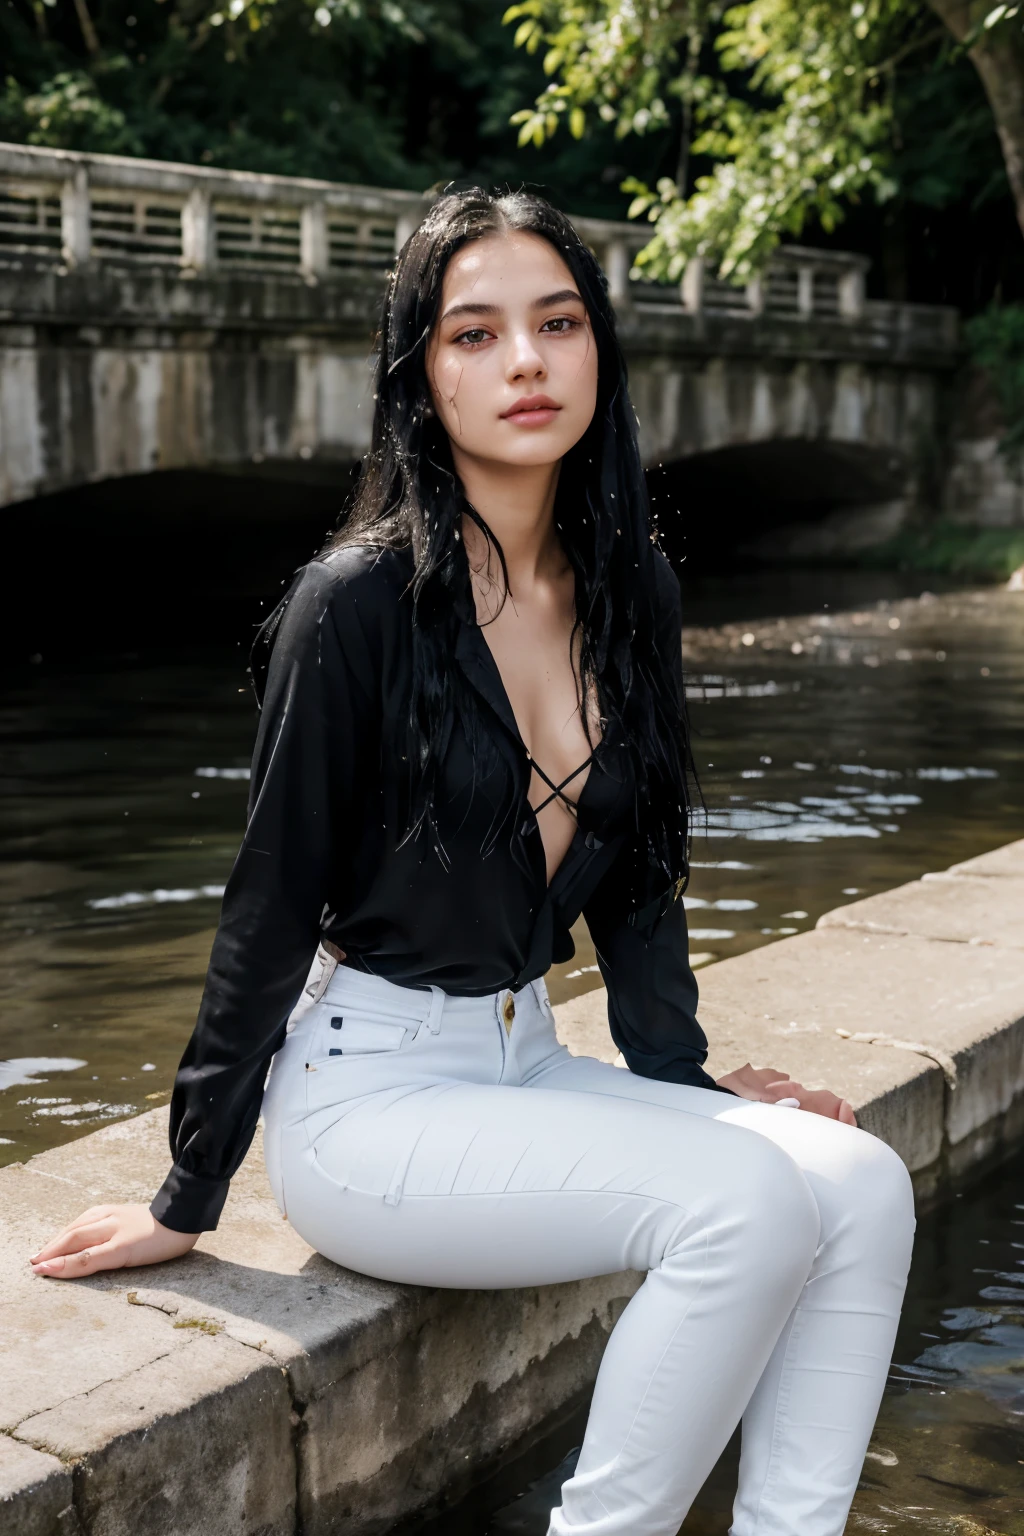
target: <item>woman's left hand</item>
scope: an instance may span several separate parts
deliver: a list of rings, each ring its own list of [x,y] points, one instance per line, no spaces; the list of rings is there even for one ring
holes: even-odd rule
[[[740,1096],[758,1102],[776,1102],[781,1099],[793,1098],[798,1100],[800,1108],[856,1126],[857,1120],[850,1102],[826,1089],[810,1090],[791,1078],[782,1070],[771,1068],[755,1068],[749,1063],[717,1079],[719,1085],[730,1089]]]

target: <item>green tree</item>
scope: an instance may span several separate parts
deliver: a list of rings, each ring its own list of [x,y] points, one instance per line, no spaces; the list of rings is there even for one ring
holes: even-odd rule
[[[482,123],[482,97],[495,87],[505,106],[500,135],[515,148],[506,120],[514,101],[529,91],[532,66],[516,54],[490,0],[0,0],[0,138],[46,146],[129,154],[419,189],[464,173],[486,135]]]
[[[470,175],[490,183],[521,185],[525,175],[578,212],[621,217],[623,198],[618,186],[626,174],[657,175],[665,136],[655,133],[623,150],[607,128],[581,142],[565,137],[526,158],[518,148],[508,115],[538,87],[539,64],[516,49],[491,0],[230,0],[0,0],[0,139],[58,148],[117,153],[421,190]]]
[[[782,236],[798,236],[809,221],[830,232],[858,198],[884,202],[899,192],[901,96],[909,73],[926,57],[929,69],[951,68],[966,56],[979,76],[1000,140],[1007,180],[1024,230],[1024,7],[973,0],[759,0],[731,6],[712,0],[522,0],[505,11],[519,46],[541,56],[549,81],[532,106],[515,113],[521,143],[543,144],[563,126],[581,138],[595,121],[610,124],[618,137],[642,135],[680,115],[681,145],[677,170],[650,185],[631,179],[632,216],[646,215],[655,229],[637,261],[652,276],[676,279],[691,256],[701,254],[738,282],[762,266]]]

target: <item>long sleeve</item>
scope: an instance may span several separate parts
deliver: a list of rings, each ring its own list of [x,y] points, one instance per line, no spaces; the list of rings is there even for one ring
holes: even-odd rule
[[[614,865],[583,910],[608,994],[608,1017],[611,1036],[632,1072],[644,1076],[709,1088],[726,1093],[703,1068],[709,1044],[697,1020],[698,986],[688,959],[688,941],[685,909],[681,899],[671,900],[649,938],[644,927],[631,925],[621,903],[622,882]]]
[[[672,889],[665,892],[652,913],[632,914],[622,895],[629,885],[623,863],[634,855],[628,848],[606,873],[583,909],[607,991],[610,1033],[631,1071],[639,1075],[704,1087],[732,1095],[732,1090],[720,1087],[704,1068],[709,1042],[697,1020],[698,986],[688,959],[688,934],[684,902]],[[681,709],[683,702],[680,593],[678,583],[663,555],[656,555],[659,607],[659,647],[668,663]]]
[[[314,562],[301,572],[271,622],[280,615],[273,634],[252,768],[246,832],[227,884],[197,1021],[177,1073],[171,1102],[170,1139],[173,1167],[149,1209],[160,1222],[176,1231],[193,1232],[216,1227],[231,1178],[247,1152],[256,1127],[269,1060],[283,1041],[287,1017],[298,1000],[319,939],[329,880],[343,879],[362,759],[374,751],[373,665],[343,569]]]

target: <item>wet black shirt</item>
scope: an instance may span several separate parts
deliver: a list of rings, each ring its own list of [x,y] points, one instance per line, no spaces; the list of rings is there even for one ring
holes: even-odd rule
[[[171,1105],[172,1170],[150,1208],[160,1222],[183,1233],[213,1228],[254,1133],[271,1056],[280,1046],[321,938],[345,950],[346,963],[406,985],[436,984],[449,993],[472,996],[519,988],[575,953],[569,927],[584,914],[607,989],[610,1032],[632,1072],[716,1089],[703,1067],[708,1043],[695,1018],[697,987],[688,962],[684,903],[663,892],[642,908],[627,893],[623,861],[636,855],[635,789],[628,748],[608,725],[580,793],[573,842],[548,887],[542,838],[527,797],[531,768],[500,674],[478,624],[460,621],[453,665],[482,701],[486,736],[475,757],[458,717],[445,747],[437,803],[436,848],[427,837],[405,839],[407,769],[401,753],[411,680],[411,553],[364,545],[342,549],[300,571],[253,657],[262,710],[253,761],[246,833],[227,885],[198,1018],[177,1075]],[[661,643],[681,674],[681,608],[677,581],[661,554],[656,557]]]

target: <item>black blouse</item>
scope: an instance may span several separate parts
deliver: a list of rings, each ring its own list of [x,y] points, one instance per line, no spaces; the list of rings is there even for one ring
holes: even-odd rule
[[[412,987],[434,983],[452,994],[474,996],[521,987],[575,954],[569,928],[584,914],[607,989],[610,1033],[633,1073],[716,1089],[703,1067],[708,1043],[695,1017],[698,989],[689,963],[684,903],[664,893],[644,910],[627,903],[624,861],[635,854],[635,793],[628,748],[608,726],[580,794],[574,839],[548,887],[543,844],[528,799],[531,766],[493,655],[477,623],[460,621],[454,659],[465,682],[483,699],[486,735],[474,758],[458,718],[446,746],[437,801],[436,849],[425,836],[400,841],[406,825],[406,766],[400,751],[411,683],[411,552],[365,545],[343,548],[302,569],[257,644],[253,669],[262,710],[253,759],[247,828],[226,889],[198,1018],[175,1080],[169,1125],[173,1167],[150,1207],[155,1218],[176,1231],[215,1228],[233,1176],[252,1142],[271,1056],[279,1047],[321,938],[342,947],[348,964]],[[661,553],[656,556],[661,642],[681,674],[681,606],[677,580]],[[511,797],[513,818],[501,816]]]

